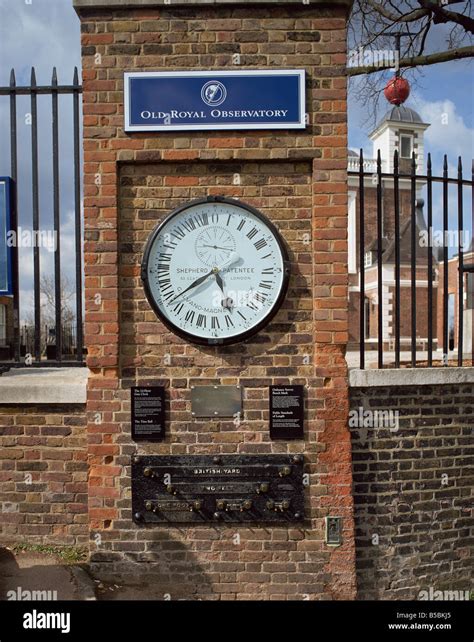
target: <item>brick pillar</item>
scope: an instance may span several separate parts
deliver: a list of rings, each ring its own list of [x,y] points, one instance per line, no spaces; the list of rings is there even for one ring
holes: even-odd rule
[[[347,165],[345,56],[346,20],[350,0],[330,3],[273,2],[271,9],[262,2],[221,3],[208,7],[192,3],[142,2],[138,0],[75,0],[83,35],[86,316],[86,337],[90,374],[88,400],[89,506],[92,562],[103,575],[116,578],[131,572],[154,575],[154,586],[172,598],[235,599],[354,599],[355,578],[347,372],[344,356],[347,339]],[[144,244],[153,227],[177,205],[211,193],[240,198],[261,210],[277,225],[289,248],[293,272],[287,299],[270,325],[244,344],[227,347],[196,348],[172,334],[156,319],[145,299],[139,276]],[[300,527],[138,527],[131,521],[130,458],[134,452],[153,454],[304,453],[311,482],[307,492],[308,523]],[[305,130],[215,132],[123,133],[123,72],[133,70],[234,69],[234,53],[240,53],[240,68],[306,68],[309,124]],[[130,386],[165,381],[170,402],[166,441],[157,445],[132,443],[130,435]],[[307,387],[308,406],[304,441],[271,442],[268,425],[268,385],[300,382]],[[244,388],[244,420],[238,429],[229,421],[191,421],[190,388],[195,383],[241,384]],[[333,549],[324,543],[324,516],[343,516],[344,544]]]

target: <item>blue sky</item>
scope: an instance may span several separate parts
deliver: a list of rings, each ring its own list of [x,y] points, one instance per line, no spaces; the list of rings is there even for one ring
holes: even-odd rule
[[[405,104],[419,112],[425,122],[429,122],[431,126],[427,131],[425,137],[426,151],[431,152],[436,167],[441,169],[442,157],[444,153],[448,154],[450,165],[455,166],[455,157],[462,156],[464,167],[470,170],[470,164],[474,154],[474,60],[461,60],[430,66],[424,68],[412,87],[410,97]],[[362,148],[372,151],[372,147],[366,136],[371,128],[366,122],[366,108],[354,99],[349,87],[349,146],[355,149]],[[383,97],[380,101],[379,119],[390,106]],[[381,77],[381,88],[385,84]],[[445,114],[448,116],[447,120],[441,117]]]
[[[57,66],[60,82],[70,82],[75,65],[80,66],[79,40],[80,36],[79,20],[72,7],[72,0],[0,0],[0,8],[2,19],[0,27],[0,84],[7,84],[10,68],[15,66],[18,82],[28,81],[32,64],[36,66],[38,82],[49,82],[53,65]],[[448,136],[435,119],[427,135],[428,148],[437,159],[442,152],[449,152],[455,155],[461,154],[467,164],[473,155],[474,101],[474,62],[464,60],[426,67],[407,104],[420,111],[422,115],[434,118],[437,109],[446,111],[454,118]],[[365,110],[349,93],[349,145],[354,148],[367,147],[367,134],[370,127],[365,124]],[[384,109],[385,103],[382,99],[381,104]]]
[[[15,67],[18,84],[29,83],[31,64],[36,67],[38,84],[49,84],[53,65],[57,67],[59,82],[67,85],[72,81],[74,66],[80,67],[80,22],[72,7],[72,0],[0,0],[0,85],[8,84],[10,69]],[[454,169],[457,155],[462,155],[465,170],[468,175],[473,156],[474,124],[474,61],[457,61],[425,68],[407,104],[417,110],[431,125],[426,134],[426,150],[432,152],[435,172],[441,171],[442,154],[449,153],[450,167]],[[25,189],[20,197],[20,224],[31,227],[31,195],[29,187],[31,180],[30,130],[23,122],[21,115],[28,112],[29,107],[25,98],[18,98],[20,170],[24,172]],[[51,189],[51,166],[48,160],[51,133],[46,125],[40,132],[40,150],[45,149],[40,169],[40,206],[43,225],[52,226]],[[61,198],[63,223],[62,244],[65,256],[73,256],[73,208],[70,168],[65,164],[62,168]],[[371,152],[371,144],[367,137],[371,127],[366,122],[366,110],[354,97],[352,90],[349,94],[349,146],[356,149],[360,147]],[[8,112],[5,108],[5,100],[0,99],[0,148],[3,152],[0,156],[0,175],[9,175],[9,141]],[[24,300],[31,299],[31,261],[25,261],[20,284]],[[71,130],[67,121],[60,125],[64,158],[69,154]],[[52,272],[53,253],[41,250],[42,270]],[[39,108],[47,122],[50,117],[50,102],[40,100]],[[63,264],[64,273],[73,281],[74,264],[65,260]],[[379,117],[383,114],[387,103],[382,99]],[[448,125],[442,122],[442,116],[447,114]]]

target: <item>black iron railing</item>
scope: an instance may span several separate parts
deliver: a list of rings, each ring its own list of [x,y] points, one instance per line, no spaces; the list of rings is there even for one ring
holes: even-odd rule
[[[472,335],[474,328],[465,326],[466,302],[473,298],[467,289],[472,287],[474,278],[468,278],[474,271],[474,263],[465,263],[466,251],[474,261],[474,243],[471,238],[474,227],[474,162],[470,181],[464,178],[461,158],[458,159],[457,178],[448,176],[448,160],[445,155],[442,176],[433,176],[431,157],[428,153],[426,174],[418,173],[415,154],[409,159],[400,159],[396,150],[389,172],[383,170],[384,165],[379,151],[376,160],[365,160],[361,149],[359,158],[350,157],[349,182],[356,190],[356,245],[358,285],[352,290],[358,290],[358,321],[352,319],[352,327],[358,327],[358,366],[363,369],[367,366],[367,351],[373,347],[371,366],[384,367],[451,365],[474,365],[474,347],[466,353],[464,341],[468,332]],[[389,283],[391,302],[391,325],[389,334],[384,326],[388,303],[384,296],[387,279],[383,269],[387,267],[386,247],[391,247],[390,264],[393,269],[393,282]],[[372,291],[377,293],[373,305],[377,312],[377,323],[371,326],[367,318],[367,294],[369,271],[372,277]],[[419,242],[420,223],[426,226],[427,246],[423,261]],[[456,228],[453,232],[453,208],[449,198],[451,188],[457,191]],[[435,213],[439,222],[442,245],[435,245],[433,241]],[[406,305],[410,308],[410,317],[403,327],[409,330],[409,336],[402,337],[402,318]],[[420,270],[426,275],[426,295],[421,298],[419,290]],[[368,244],[373,251],[377,267],[365,265]],[[464,212],[470,200],[472,222],[466,230]],[[453,311],[449,306],[449,295],[457,297],[457,310]],[[420,339],[420,324],[426,317],[426,337]],[[393,234],[389,239],[384,230],[388,218]],[[457,269],[455,294],[450,273]],[[465,231],[471,235],[470,247],[464,244]],[[370,196],[375,206],[375,213],[366,206]],[[402,240],[403,229],[407,229],[403,222],[409,223],[409,234]],[[449,246],[448,239],[457,238],[456,247]],[[373,238],[368,238],[368,220],[372,217],[370,228]],[[367,337],[367,327],[373,327],[373,336]],[[439,198],[434,198],[433,191],[435,187],[440,191]],[[453,335],[458,339],[453,350]],[[409,280],[409,288],[402,288]],[[442,274],[442,279],[438,282],[436,278]],[[403,207],[401,203],[402,193],[404,197]],[[426,198],[420,198],[421,191]]]
[[[29,329],[33,334],[33,342],[29,346],[31,353],[26,348],[20,329],[21,318],[20,281],[22,267],[19,260],[18,242],[12,246],[13,320],[12,338],[9,342],[10,354],[6,352],[0,357],[2,366],[42,365],[84,365],[83,332],[82,249],[81,199],[80,100],[82,91],[76,67],[71,85],[60,85],[54,68],[50,85],[38,85],[33,67],[29,86],[17,86],[14,69],[11,73],[9,86],[0,86],[0,95],[9,98],[10,152],[10,176],[13,182],[11,225],[13,231],[18,232],[18,195],[31,191],[31,221],[33,238],[38,238],[41,230],[40,191],[52,190],[53,201],[53,222],[55,242],[54,255],[54,349],[46,350],[46,344],[42,336],[44,329],[41,304],[41,269],[40,248],[38,243],[33,243],[33,327]],[[60,172],[70,162],[71,166],[74,217],[75,251],[74,262],[75,297],[74,324],[74,353],[64,349],[64,322],[62,318],[61,291],[62,287],[61,240],[61,213]],[[24,145],[19,152],[18,137],[18,115],[17,96],[28,96],[31,115],[31,146],[30,151],[31,183],[19,171],[19,153],[27,153]],[[39,127],[43,126],[38,113],[38,99],[40,95],[51,95],[51,158],[40,157],[38,137]],[[60,159],[60,137],[72,124],[72,156]],[[52,163],[52,184],[44,185],[44,178],[40,180],[39,169],[44,162]],[[69,95],[72,99],[67,108],[68,114],[59,108],[59,95]]]

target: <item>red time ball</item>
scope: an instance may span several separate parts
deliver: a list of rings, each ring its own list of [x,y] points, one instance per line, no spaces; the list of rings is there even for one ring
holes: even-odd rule
[[[384,90],[384,94],[389,103],[396,105],[400,105],[406,101],[410,93],[410,86],[408,82],[405,78],[399,76],[395,76],[388,81],[386,85]]]

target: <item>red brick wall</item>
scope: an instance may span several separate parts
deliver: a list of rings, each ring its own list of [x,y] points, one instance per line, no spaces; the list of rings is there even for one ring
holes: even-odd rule
[[[88,537],[87,502],[86,422],[84,405],[69,405],[36,405],[28,406],[0,405],[0,524],[0,539],[1,543],[22,542],[63,545],[86,544]]]
[[[377,241],[377,188],[366,183],[364,194],[364,219],[365,247],[367,251],[369,246]],[[382,234],[383,238],[389,239],[393,239],[395,234],[395,218],[393,182],[391,185],[388,181],[384,183],[382,194],[382,209],[383,215]],[[410,190],[400,188],[399,195],[399,204],[400,228],[411,216],[411,195]],[[351,187],[350,190],[356,193],[356,221],[355,232],[357,243],[356,260],[356,264],[359,268],[359,253],[358,242],[360,233],[359,222],[359,187]],[[371,249],[376,253],[376,245]]]
[[[350,442],[347,426],[348,388],[344,355],[347,338],[347,239],[345,17],[342,8],[290,7],[266,6],[194,8],[106,12],[82,10],[83,31],[86,311],[86,337],[91,371],[88,395],[89,504],[93,563],[113,577],[131,571],[136,563],[173,597],[236,598],[354,598],[355,584]],[[207,192],[241,197],[267,214],[279,226],[291,252],[293,275],[287,302],[269,327],[241,347],[199,349],[168,333],[149,310],[137,276],[143,245],[150,230],[174,205]],[[310,518],[303,528],[137,528],[131,521],[129,463],[136,446],[130,440],[130,385],[157,377],[168,382],[171,410],[167,440],[159,446],[143,445],[137,451],[150,453],[257,452],[304,452],[311,484],[306,497]],[[194,69],[233,68],[232,53],[241,53],[241,68],[305,67],[307,74],[309,125],[305,131],[218,133],[123,134],[123,71],[133,69]],[[305,442],[273,443],[268,440],[267,385],[292,380],[307,384],[308,407]],[[189,388],[193,380],[226,383],[240,379],[245,387],[244,422],[239,429],[230,423],[192,423],[189,413]],[[323,541],[323,519],[330,513],[344,518],[344,546],[328,548]],[[232,185],[232,174],[242,174],[241,186]],[[172,353],[171,363],[163,364],[165,351]]]

